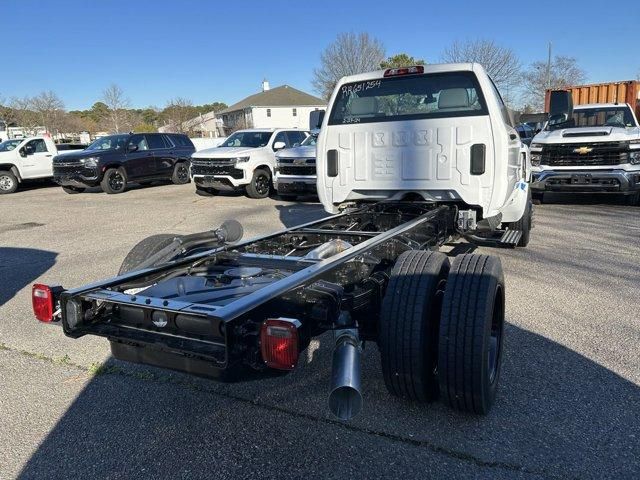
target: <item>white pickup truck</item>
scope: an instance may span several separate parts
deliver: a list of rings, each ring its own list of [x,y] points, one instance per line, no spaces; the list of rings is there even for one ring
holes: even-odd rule
[[[595,192],[624,194],[629,204],[637,204],[640,199],[640,127],[631,105],[624,103],[612,104],[588,104],[576,106],[567,121],[554,124],[550,123],[532,139],[531,154],[533,180],[531,186],[533,193],[540,198],[547,192]]]
[[[37,136],[23,139],[8,140],[0,144],[0,194],[6,194],[15,192],[22,181],[27,180],[53,177],[52,162],[54,156],[66,153],[74,150],[59,151],[52,139],[47,136]]]
[[[237,131],[230,136],[218,147],[198,151],[192,155],[191,164],[191,173],[198,193],[213,194],[220,190],[236,190],[245,189],[248,196],[252,198],[266,198],[271,191],[274,172],[276,164],[275,153],[280,150],[299,144],[307,138],[308,132],[292,129],[248,129]]]

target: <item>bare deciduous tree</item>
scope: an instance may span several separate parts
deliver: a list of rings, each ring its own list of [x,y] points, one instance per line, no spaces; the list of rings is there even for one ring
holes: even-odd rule
[[[65,110],[63,101],[52,91],[45,91],[34,97],[29,100],[30,108],[37,116],[39,124],[45,127],[48,132],[57,134],[64,121]]]
[[[515,87],[520,79],[521,64],[516,54],[509,48],[498,45],[493,40],[483,39],[468,41],[462,42],[456,41],[445,49],[442,57],[444,61],[449,63],[470,62],[478,63],[483,66],[498,88],[504,97],[508,96],[509,92]]]
[[[385,59],[385,50],[381,42],[365,33],[341,33],[334,42],[327,47],[321,55],[321,66],[314,70],[314,76],[312,83],[316,91],[320,93],[325,99],[329,98],[336,84],[343,76],[356,74],[379,69],[381,64]]]
[[[19,126],[24,127],[29,130],[31,130],[38,125],[38,115],[33,111],[32,106],[31,98],[27,97],[19,98],[15,97],[11,99],[10,106],[13,116],[12,120]]]
[[[578,66],[575,58],[563,56],[556,56],[551,63],[550,67],[549,75],[547,75],[547,62],[543,61],[538,61],[533,63],[523,76],[524,101],[535,109],[540,112],[544,110],[544,102],[545,92],[547,88],[558,89],[581,84],[586,80],[586,74],[584,70]]]
[[[169,101],[162,113],[163,118],[166,124],[170,127],[173,132],[184,133],[189,129],[184,123],[193,118],[197,115],[197,109],[193,105],[191,101],[185,98],[177,97]]]
[[[107,122],[109,130],[115,133],[125,130],[129,130],[131,127],[131,123],[128,110],[130,104],[129,100],[125,97],[123,90],[116,84],[112,84],[104,90],[102,100],[108,108],[108,115]]]

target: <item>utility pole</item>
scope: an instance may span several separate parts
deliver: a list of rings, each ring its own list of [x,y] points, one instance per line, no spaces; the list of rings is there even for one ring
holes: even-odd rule
[[[547,79],[547,89],[551,89],[551,58],[552,46],[552,42],[549,42],[548,47],[548,58],[546,75]]]

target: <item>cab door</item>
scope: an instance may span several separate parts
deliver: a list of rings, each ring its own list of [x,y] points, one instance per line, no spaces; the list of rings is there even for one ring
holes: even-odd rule
[[[170,178],[172,176],[175,162],[175,158],[173,149],[172,145],[168,145],[165,141],[164,135],[158,134],[149,134],[151,135],[146,135],[149,147],[154,156],[155,162],[155,170],[154,175],[160,177],[166,177]]]
[[[20,149],[19,153],[22,157],[22,168],[25,178],[31,178],[48,177],[53,175],[52,170],[52,159],[55,153],[49,150],[47,143],[44,139],[37,138],[29,141]]]
[[[129,179],[138,179],[154,175],[155,170],[155,159],[153,153],[149,148],[148,142],[146,136],[142,134],[135,134],[130,137],[125,156],[124,166]]]

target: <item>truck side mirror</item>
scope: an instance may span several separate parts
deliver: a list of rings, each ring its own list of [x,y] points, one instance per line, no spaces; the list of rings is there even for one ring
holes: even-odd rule
[[[21,147],[23,148],[20,148],[19,153],[21,157],[27,157],[27,153],[25,147]]]
[[[573,99],[570,91],[564,90],[550,91],[549,118],[549,125],[558,125],[566,122],[573,116]]]
[[[25,155],[25,156],[34,154],[35,153],[35,149],[33,145],[28,144],[24,146],[22,150],[24,151]]]
[[[273,143],[273,147],[274,151],[281,150],[285,148],[286,146],[285,142],[280,141]]]
[[[309,121],[309,131],[320,130],[325,114],[325,110],[316,110],[310,112]]]
[[[130,144],[127,149],[128,152],[134,152],[138,150],[138,145],[136,144]]]

